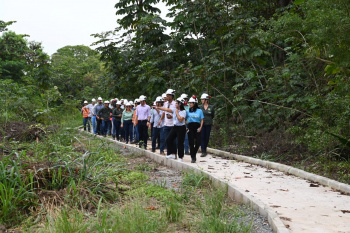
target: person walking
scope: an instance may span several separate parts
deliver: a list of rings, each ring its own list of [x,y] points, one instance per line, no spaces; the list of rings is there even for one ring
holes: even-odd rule
[[[201,157],[205,157],[207,154],[207,149],[209,141],[211,129],[212,127],[213,121],[215,114],[215,110],[213,105],[209,105],[209,99],[211,98],[208,94],[204,93],[201,96],[201,100],[202,104],[199,108],[203,111],[204,117],[204,121],[202,130],[201,135],[201,150],[202,152]]]
[[[173,110],[177,109],[176,108],[176,104],[174,100],[175,96],[175,90],[171,89],[168,89],[165,94],[166,94],[167,98],[167,102],[164,103],[164,107],[169,109],[172,111],[164,111],[162,117],[163,120],[164,118],[164,123],[163,132],[165,140],[167,140],[169,134],[173,128],[174,127],[173,114]],[[166,143],[167,151],[167,155],[175,154],[176,155],[177,154],[176,147],[176,140],[174,139],[173,143],[174,145],[169,148],[168,145],[168,143]],[[171,149],[175,149],[175,151],[171,151]]]
[[[161,107],[157,107],[155,108],[172,114],[173,114],[173,118],[174,125],[169,134],[166,140],[168,151],[169,153],[169,151],[174,154],[170,154],[166,157],[169,158],[175,159],[177,155],[173,153],[176,151],[176,145],[174,142],[176,138],[178,142],[177,144],[177,148],[179,159],[177,160],[181,162],[183,161],[184,153],[184,143],[186,131],[186,124],[185,126],[186,118],[186,111],[184,108],[184,101],[181,97],[176,100],[176,104],[175,109]]]
[[[164,138],[161,137],[161,133],[163,126],[163,122],[165,122],[161,120],[161,117],[163,113],[163,111],[156,108],[157,107],[162,107],[163,101],[163,99],[159,96],[158,98],[157,96],[155,103],[155,107],[151,110],[153,110],[153,114],[151,118],[151,124],[153,125],[152,136],[152,152],[155,152],[156,148],[156,143],[159,136],[160,136],[160,152],[163,152],[164,154]],[[163,142],[162,140],[163,138]]]
[[[147,149],[148,132],[148,128],[150,128],[151,109],[149,105],[146,104],[146,96],[142,95],[141,95],[139,99],[140,101],[140,105],[138,105],[136,109],[135,128],[137,124],[138,125],[139,139],[140,139],[139,146],[141,148],[143,143],[144,149]]]
[[[96,104],[96,99],[93,98],[92,101],[92,103],[88,105],[90,112],[91,121],[92,127],[92,131],[95,135],[96,133],[96,115],[94,113],[94,108]]]
[[[134,143],[137,144],[139,143],[139,133],[137,125],[137,123],[135,127],[134,125]],[[136,113],[137,111],[136,112],[137,107],[140,103],[140,100],[139,99],[135,99],[134,104],[135,104],[134,108],[134,112],[133,119],[132,121],[135,126]]]
[[[188,104],[188,95],[184,93],[185,94],[181,94],[180,98],[183,98],[185,102],[184,103],[184,107],[186,111],[186,113],[189,109],[190,108]],[[185,155],[190,155],[189,150],[189,145],[188,134],[186,134],[185,139],[184,148],[185,146]],[[186,127],[187,129],[187,126]]]
[[[189,101],[189,110],[187,110],[186,118],[187,120],[187,125],[188,133],[187,133],[189,141],[191,159],[191,163],[195,163],[196,161],[196,155],[201,144],[201,133],[203,125],[204,119],[203,111],[198,107],[198,101],[196,97],[197,96],[192,96]]]
[[[112,112],[111,108],[109,108],[109,106],[110,102],[108,100],[104,102],[104,107],[99,111],[97,115],[100,120],[101,118],[102,123],[101,128],[101,134],[105,137],[107,136],[107,132],[111,123],[110,116]]]
[[[115,107],[112,112],[113,122],[113,140],[117,140],[120,141],[120,135],[121,121],[123,110],[121,108],[121,103],[122,102],[118,101],[115,106]]]
[[[125,136],[124,136],[126,144],[133,141],[133,126],[132,119],[134,112],[131,108],[131,104],[130,103],[126,103],[125,105],[125,109],[122,114],[121,123],[121,128],[123,128],[125,133]]]
[[[102,99],[100,96],[98,99],[98,105],[97,103],[94,107],[93,114],[95,114],[96,118],[96,133],[99,135],[101,135],[101,131],[102,121],[98,116],[98,112],[105,106],[102,103]]]
[[[84,131],[86,131],[86,123],[88,126],[88,132],[90,132],[90,122],[89,118],[90,120],[89,114],[90,116],[90,111],[88,107],[87,108],[88,104],[88,101],[84,101],[84,105],[81,110],[81,112],[83,116],[83,121]]]

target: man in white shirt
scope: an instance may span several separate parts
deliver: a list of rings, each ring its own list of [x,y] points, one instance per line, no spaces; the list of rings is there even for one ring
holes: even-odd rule
[[[174,126],[173,118],[173,114],[172,113],[164,112],[162,116],[162,120],[164,118],[163,136],[164,136],[165,140],[167,138],[170,132]],[[167,95],[167,102],[165,102],[163,106],[164,108],[168,108],[174,110],[176,109],[176,104],[174,100],[175,96],[175,90],[171,89],[168,89],[165,94]],[[167,155],[173,154],[177,155],[176,151],[170,151],[168,147],[167,148]],[[175,139],[173,143],[176,144],[176,143]],[[176,148],[176,146],[171,147],[174,148]]]

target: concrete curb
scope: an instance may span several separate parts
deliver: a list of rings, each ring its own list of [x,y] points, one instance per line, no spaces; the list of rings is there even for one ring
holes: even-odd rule
[[[327,186],[340,191],[347,194],[350,194],[350,185],[343,183],[324,177],[317,175],[286,165],[268,161],[266,161],[250,157],[231,153],[211,148],[207,148],[208,152],[219,156],[225,158],[229,158],[245,162],[256,165],[259,165],[268,168],[274,169],[283,172],[287,174],[291,174],[297,177],[303,178],[303,179],[318,183],[322,185]]]
[[[252,196],[248,194],[243,190],[231,183],[219,178],[212,174],[207,172],[191,166],[187,163],[179,162],[176,160],[168,159],[164,156],[139,148],[119,142],[114,141],[108,138],[104,138],[100,136],[96,136],[114,143],[112,145],[118,148],[122,148],[124,145],[129,150],[137,154],[141,154],[150,158],[161,165],[165,165],[179,171],[185,171],[192,170],[197,173],[201,173],[208,177],[213,183],[217,187],[227,187],[228,196],[239,203],[242,203],[249,206],[258,212],[262,215],[267,218],[270,225],[274,232],[279,233],[288,233],[290,232],[286,226],[283,223],[276,212],[272,209],[259,200]]]

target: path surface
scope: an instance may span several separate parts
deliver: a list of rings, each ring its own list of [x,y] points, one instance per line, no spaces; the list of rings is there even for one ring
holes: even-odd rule
[[[219,178],[223,179],[244,190],[251,195],[276,211],[283,222],[293,233],[314,233],[318,232],[323,233],[350,233],[350,196],[342,194],[330,188],[315,184],[301,178],[286,174],[279,171],[239,161],[226,159],[210,154],[202,159],[197,153],[197,163],[192,165],[190,156],[185,156],[183,162],[213,174]],[[155,150],[158,155],[160,150]],[[149,144],[147,148],[152,148]]]

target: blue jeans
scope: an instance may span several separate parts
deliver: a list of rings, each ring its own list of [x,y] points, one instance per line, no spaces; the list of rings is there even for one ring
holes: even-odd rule
[[[138,143],[139,139],[139,133],[138,126],[137,124],[135,128],[134,126],[135,136],[135,141],[137,141]]]
[[[120,130],[121,122],[116,120],[117,119],[113,118],[113,137],[116,137],[118,141],[120,138]]]
[[[211,125],[203,125],[201,132],[201,149],[202,153],[205,152],[206,152],[208,146],[210,135],[211,129]]]
[[[108,135],[107,134],[107,132],[110,126],[111,126],[111,122],[110,120],[104,121],[106,120],[102,120],[102,125],[101,134],[104,136]]]
[[[161,135],[162,128],[159,128],[153,127],[152,136],[152,150],[155,150],[156,148],[156,144],[158,136]],[[164,151],[164,148],[163,149]]]
[[[185,138],[184,144],[185,152],[186,153],[190,152],[189,151],[189,146],[188,133],[186,133]]]
[[[86,131],[86,123],[88,126],[88,132],[92,131],[90,129],[90,119],[92,118],[88,117],[84,117],[83,120],[84,131]]]
[[[114,123],[110,120],[109,119],[110,123],[108,126],[107,130],[107,134],[110,135],[111,135],[112,131],[112,123]]]
[[[92,116],[92,123],[93,133],[96,134],[97,132],[96,117],[97,116]]]
[[[174,138],[173,142],[174,146],[170,146],[170,148],[168,144],[167,145],[167,155],[174,154],[176,154],[176,138]],[[171,131],[172,130],[174,126],[165,126],[163,127],[164,129],[164,133],[165,141],[167,141],[168,136]],[[175,148],[175,151],[171,151],[171,148]]]
[[[166,139],[164,131],[164,127],[160,128],[160,152],[164,152],[165,147]]]
[[[128,120],[123,122],[123,126],[125,133],[125,140],[127,144],[129,141],[129,135],[130,137],[130,142],[134,141],[133,140],[133,125],[132,120]]]

